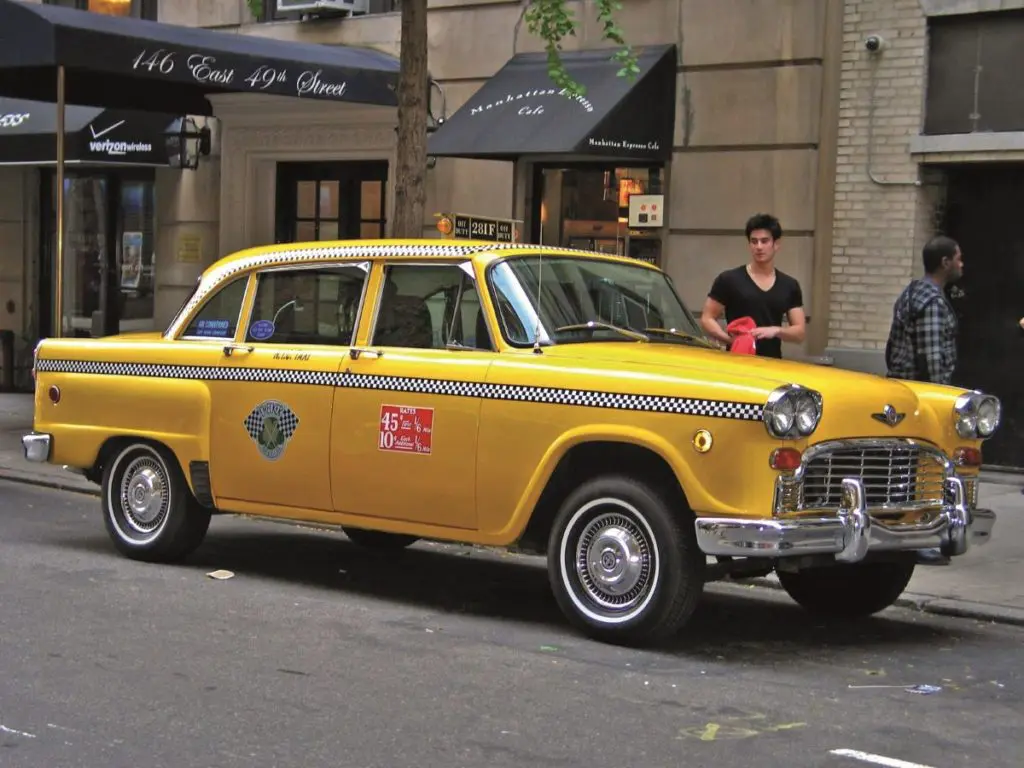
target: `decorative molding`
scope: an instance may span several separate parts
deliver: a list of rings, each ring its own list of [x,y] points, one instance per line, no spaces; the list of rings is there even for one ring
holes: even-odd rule
[[[283,155],[299,151],[313,150],[342,153],[354,151],[364,152],[373,150],[390,152],[397,142],[393,124],[379,125],[371,126],[250,126],[238,128],[231,128],[225,141],[231,152],[278,151]]]
[[[918,0],[925,16],[930,17],[977,14],[984,13],[1024,9],[1024,0]]]
[[[1024,132],[984,132],[980,133],[927,135],[914,136],[910,138],[910,151],[911,155],[992,152],[1018,152],[1024,150]]]

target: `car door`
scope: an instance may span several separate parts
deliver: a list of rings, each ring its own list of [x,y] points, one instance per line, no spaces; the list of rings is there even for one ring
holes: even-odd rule
[[[225,346],[217,381],[212,384],[211,442],[211,485],[219,503],[232,510],[274,511],[287,517],[289,508],[333,512],[330,464],[331,417],[339,367],[351,344],[369,270],[369,263],[346,263],[269,268],[257,273],[250,310],[236,343]]]
[[[337,511],[389,519],[410,521],[471,530],[477,526],[476,471],[481,388],[494,357],[490,334],[480,305],[472,263],[400,263],[380,264],[379,292],[365,350],[357,346],[342,365],[333,413],[331,445],[334,504]]]

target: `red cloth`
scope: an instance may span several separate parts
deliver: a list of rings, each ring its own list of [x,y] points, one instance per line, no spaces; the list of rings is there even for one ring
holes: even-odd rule
[[[755,340],[749,333],[757,327],[755,321],[750,317],[746,316],[737,319],[729,323],[726,330],[733,338],[730,348],[730,352],[742,354],[756,354],[755,344]]]

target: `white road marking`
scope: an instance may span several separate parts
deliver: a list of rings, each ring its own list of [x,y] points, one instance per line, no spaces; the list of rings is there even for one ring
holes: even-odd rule
[[[837,756],[849,758],[889,768],[933,768],[923,764],[915,763],[856,750],[844,749],[834,749],[829,753]]]
[[[30,738],[36,738],[36,735],[31,733],[20,731],[6,726],[0,723],[0,731],[11,734],[25,737]]]

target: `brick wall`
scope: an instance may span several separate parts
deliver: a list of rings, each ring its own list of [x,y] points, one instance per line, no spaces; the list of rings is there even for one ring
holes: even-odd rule
[[[941,185],[923,177],[909,151],[910,137],[918,135],[922,121],[926,72],[926,20],[919,0],[849,0],[845,3],[833,252],[830,289],[829,352],[841,366],[878,370],[888,333],[892,304],[908,280],[920,272],[920,248],[933,231],[935,202],[941,199]],[[870,54],[863,45],[868,35],[880,35],[885,43],[878,53]],[[869,168],[869,137],[872,149]]]

